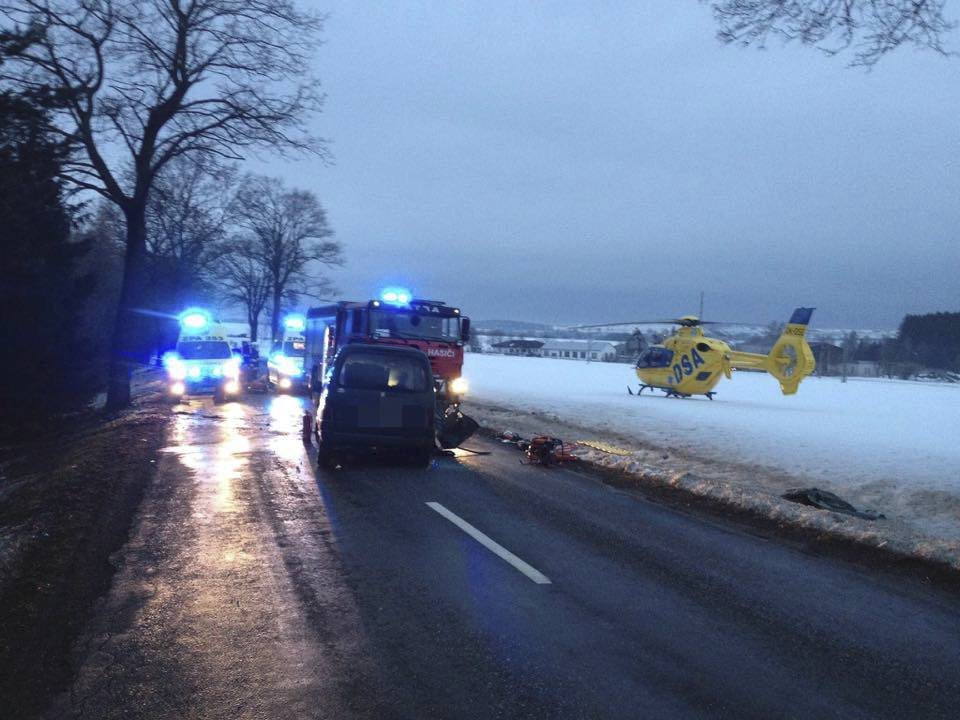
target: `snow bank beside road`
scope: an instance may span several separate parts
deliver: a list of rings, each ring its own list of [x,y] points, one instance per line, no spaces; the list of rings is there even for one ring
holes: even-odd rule
[[[636,451],[633,461],[667,474],[685,472],[744,486],[761,487],[778,494],[788,487],[809,484],[832,490],[859,506],[874,508],[887,514],[893,527],[904,522],[916,530],[960,542],[960,386],[883,380],[807,378],[796,396],[783,397],[775,380],[766,375],[742,372],[719,385],[717,398],[668,399],[661,395],[628,396],[626,386],[636,387],[637,381],[630,365],[467,354],[464,372],[471,382],[471,398],[483,420],[509,426],[512,415],[497,408],[532,413],[543,420],[541,431],[552,432],[550,423],[566,424],[569,432],[582,431],[582,437],[620,440]]]

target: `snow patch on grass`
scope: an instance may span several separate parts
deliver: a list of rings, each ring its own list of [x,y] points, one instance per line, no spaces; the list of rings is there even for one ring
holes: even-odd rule
[[[523,434],[550,433],[570,441],[589,439],[622,447],[630,452],[623,457],[584,447],[577,450],[584,460],[633,477],[648,485],[668,485],[786,522],[921,557],[950,562],[960,569],[960,386],[895,381],[807,378],[796,396],[784,397],[772,377],[742,372],[720,385],[718,399],[667,399],[659,395],[629,396],[625,386],[637,384],[632,368],[626,365],[487,355],[468,355],[464,374],[472,381],[467,411],[489,428],[514,430]],[[788,488],[815,486],[834,492],[857,506],[885,512],[887,519],[872,522],[798,505],[780,497]]]

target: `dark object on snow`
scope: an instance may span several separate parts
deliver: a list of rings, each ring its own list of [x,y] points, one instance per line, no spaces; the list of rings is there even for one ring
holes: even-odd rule
[[[782,496],[786,499],[809,506],[853,516],[871,521],[885,518],[884,514],[869,510],[859,510],[852,505],[833,493],[815,488],[789,490]]]
[[[479,424],[473,419],[463,414],[457,406],[448,406],[442,415],[442,424],[437,433],[437,438],[441,448],[446,449],[456,448],[464,441],[473,435],[479,428]]]

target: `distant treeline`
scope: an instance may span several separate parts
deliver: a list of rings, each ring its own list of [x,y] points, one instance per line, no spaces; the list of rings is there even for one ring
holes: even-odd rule
[[[839,341],[830,341],[818,350],[819,363],[834,369],[826,374],[840,374],[842,363],[867,362],[878,364],[880,373],[889,377],[909,378],[923,370],[960,372],[960,312],[939,312],[920,315],[906,315],[896,336],[880,340],[860,337],[856,332],[849,332]],[[621,344],[622,356],[635,356],[645,345],[661,342],[669,332],[644,336],[640,331],[626,332],[585,333],[574,330],[558,331],[554,329],[523,333],[507,332],[497,327],[479,333],[495,338],[511,338],[528,337],[606,340]],[[775,322],[769,325],[764,332],[746,343],[735,341],[737,348],[766,353],[783,330],[783,324]],[[472,349],[478,350],[480,341],[476,340]]]
[[[880,341],[857,338],[856,333],[850,333],[843,342],[843,350],[850,362],[863,361],[879,363],[881,374],[891,377],[909,378],[924,370],[960,372],[960,313],[938,312],[920,315],[907,315],[901,323],[897,335]]]
[[[907,315],[901,323],[897,337],[894,341],[903,361],[914,361],[924,367],[935,369],[960,370],[960,312],[938,312],[921,315]]]

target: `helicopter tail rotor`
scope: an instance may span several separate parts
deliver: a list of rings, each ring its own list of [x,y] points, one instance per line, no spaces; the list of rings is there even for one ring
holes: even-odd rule
[[[766,358],[765,369],[778,380],[784,395],[791,395],[797,392],[798,386],[803,379],[814,372],[816,364],[812,351],[805,339],[805,334],[814,308],[801,308],[795,310],[781,335]]]

